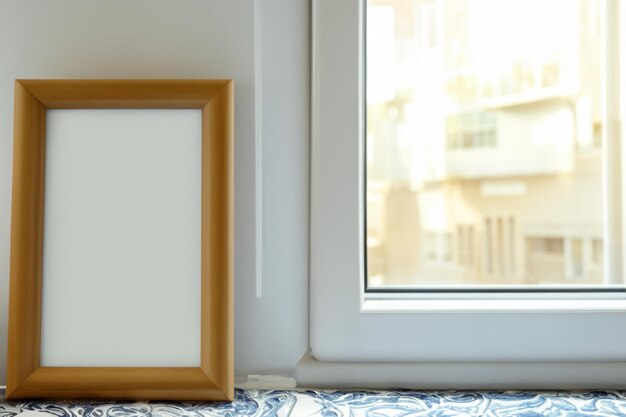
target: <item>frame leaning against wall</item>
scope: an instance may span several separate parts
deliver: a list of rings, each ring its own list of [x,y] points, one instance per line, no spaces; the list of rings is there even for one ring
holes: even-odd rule
[[[13,185],[7,387],[7,399],[40,398],[159,399],[164,400],[226,400],[234,397],[233,342],[233,173],[234,83],[230,80],[16,80],[15,87]],[[48,109],[200,109],[202,114],[201,147],[201,249],[200,366],[196,367],[49,367],[40,365],[41,337],[42,288],[46,137],[46,115]]]

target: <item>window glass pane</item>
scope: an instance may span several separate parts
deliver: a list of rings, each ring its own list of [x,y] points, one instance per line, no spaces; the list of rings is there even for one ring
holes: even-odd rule
[[[367,0],[367,115],[366,162],[367,206],[367,256],[368,288],[389,285],[587,285],[622,284],[603,274],[604,221],[607,167],[603,159],[603,140],[620,141],[615,132],[605,133],[602,111],[601,0]]]

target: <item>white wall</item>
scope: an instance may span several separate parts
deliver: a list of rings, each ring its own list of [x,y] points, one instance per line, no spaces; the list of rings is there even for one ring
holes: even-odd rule
[[[259,0],[257,23],[262,23],[256,35],[254,0],[143,0],[127,1],[61,0],[53,2],[42,0],[0,1],[0,385],[5,382],[8,296],[13,100],[13,81],[17,78],[232,78],[236,80],[235,209],[235,368],[237,376],[252,373],[290,373],[308,346],[308,298],[307,294],[308,246],[309,82],[309,0]],[[263,151],[263,275],[262,298],[256,298],[255,282],[254,147],[255,121],[255,37],[260,35],[262,89],[261,104]],[[94,295],[94,304],[106,307],[106,301]]]

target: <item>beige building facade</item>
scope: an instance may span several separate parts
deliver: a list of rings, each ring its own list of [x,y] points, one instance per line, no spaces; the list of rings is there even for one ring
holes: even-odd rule
[[[517,10],[514,2],[502,0],[374,0],[368,6],[367,239],[368,285],[522,285],[605,284],[603,273],[603,163],[600,103],[601,74],[599,0],[555,0],[548,2],[530,0]],[[541,10],[541,15],[530,16],[526,10]]]

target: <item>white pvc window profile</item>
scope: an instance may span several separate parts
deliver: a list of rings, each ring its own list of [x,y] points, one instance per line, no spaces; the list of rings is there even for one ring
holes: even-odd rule
[[[364,2],[357,0],[313,0],[312,88],[311,281],[310,343],[312,356],[320,362],[369,362],[505,361],[522,362],[545,361],[592,361],[600,363],[626,361],[626,331],[626,307],[621,293],[594,297],[585,293],[570,294],[560,293],[530,299],[509,294],[495,296],[473,293],[453,297],[442,293],[430,295],[430,308],[415,295],[373,295],[365,293],[363,259],[363,108],[363,24]],[[617,192],[607,193],[605,228],[611,249],[604,252],[611,276],[621,276],[623,254],[621,172],[622,149],[605,148],[611,166],[606,173],[607,189]],[[607,18],[604,55],[609,63],[605,68],[606,78],[615,82],[625,67],[623,55],[620,71],[617,58],[606,52],[618,42],[624,43],[624,33],[618,30],[626,8],[619,0],[605,0],[603,14]],[[604,96],[605,118],[610,126],[604,135],[617,135],[618,121],[624,112],[624,85]]]

